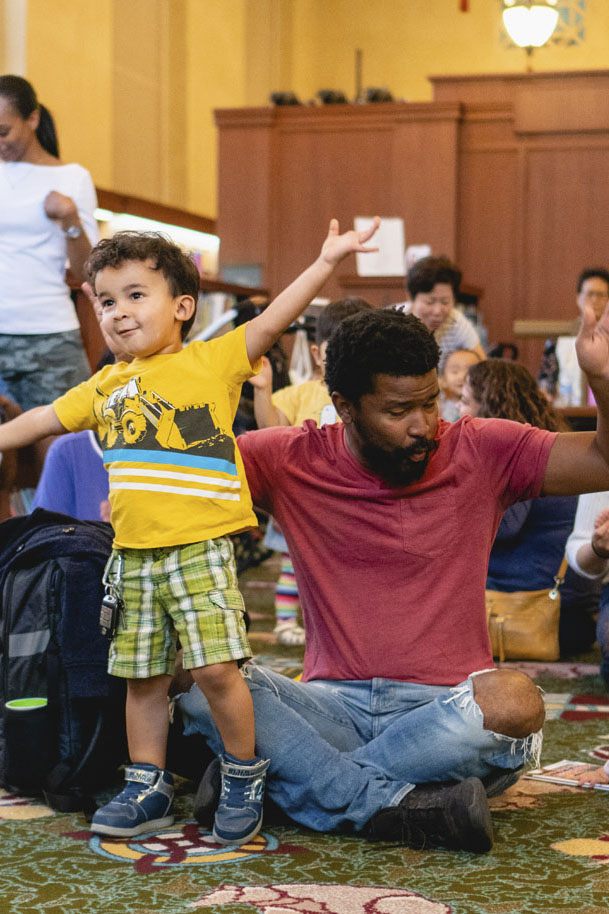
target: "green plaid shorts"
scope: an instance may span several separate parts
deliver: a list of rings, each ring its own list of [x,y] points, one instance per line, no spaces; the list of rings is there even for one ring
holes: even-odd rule
[[[184,652],[183,665],[186,669],[251,657],[244,621],[244,603],[237,584],[232,542],[227,536],[188,545],[147,550],[133,549],[114,550],[106,567],[106,576],[115,584],[125,605],[117,633],[110,646],[108,672],[119,677],[131,679],[148,678],[158,675],[173,675],[177,635]],[[119,582],[114,576],[119,552],[123,558],[123,571]]]

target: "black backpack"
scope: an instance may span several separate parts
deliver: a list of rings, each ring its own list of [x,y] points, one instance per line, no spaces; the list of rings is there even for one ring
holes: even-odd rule
[[[104,566],[111,551],[112,530],[109,524],[79,520],[38,508],[31,515],[0,522],[0,784],[11,792],[27,795],[43,795],[51,807],[64,811],[83,810],[89,813],[94,806],[89,793],[111,783],[117,767],[127,756],[124,718],[125,682],[106,674],[109,641],[100,635],[99,616],[103,591],[102,578]],[[26,709],[6,707],[6,703],[25,698],[46,699],[46,705]]]

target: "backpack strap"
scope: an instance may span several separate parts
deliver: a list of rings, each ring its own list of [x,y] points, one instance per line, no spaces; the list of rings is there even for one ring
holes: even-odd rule
[[[92,735],[88,744],[84,750],[81,759],[75,767],[64,760],[60,762],[48,773],[43,794],[48,805],[55,810],[62,812],[73,812],[82,811],[89,822],[97,806],[92,796],[86,793],[75,783],[85,768],[89,759],[99,743],[102,734],[104,715],[100,706]]]

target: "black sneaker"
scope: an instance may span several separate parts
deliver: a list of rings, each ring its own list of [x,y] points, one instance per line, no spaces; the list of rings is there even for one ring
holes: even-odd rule
[[[396,842],[418,850],[436,846],[479,853],[486,853],[492,848],[493,833],[490,813],[484,786],[480,779],[472,777],[456,783],[430,783],[417,786],[403,798],[399,805],[382,809],[371,818],[366,827],[366,836],[371,840]]]

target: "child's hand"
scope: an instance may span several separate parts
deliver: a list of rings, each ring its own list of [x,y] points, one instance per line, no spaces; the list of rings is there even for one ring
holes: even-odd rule
[[[87,298],[92,306],[98,321],[101,321],[102,313],[102,307],[92,287],[88,281],[82,283],[80,288]]]
[[[253,388],[260,390],[271,390],[273,377],[272,374],[272,366],[270,361],[267,357],[263,357],[263,366],[260,372],[248,379]]]
[[[337,264],[350,253],[357,252],[377,252],[379,247],[367,246],[366,242],[372,238],[380,224],[380,218],[376,216],[370,229],[360,232],[351,230],[339,235],[339,224],[337,219],[331,219],[328,235],[322,247],[321,258],[333,266]]]
[[[582,786],[598,784],[605,784],[609,783],[609,777],[606,773],[603,766],[602,766],[597,769],[588,772],[580,776],[577,780],[578,785]]]

